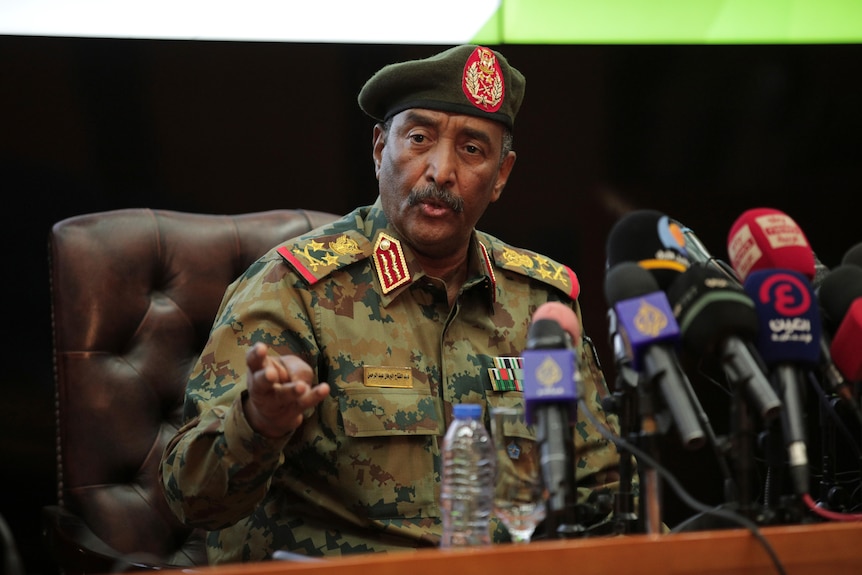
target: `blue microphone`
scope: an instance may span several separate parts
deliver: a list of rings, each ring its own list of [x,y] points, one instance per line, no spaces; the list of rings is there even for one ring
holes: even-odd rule
[[[605,295],[616,317],[617,329],[623,340],[633,368],[648,385],[654,385],[660,392],[676,426],[684,447],[694,449],[701,447],[706,441],[698,416],[702,409],[695,405],[688,381],[677,360],[676,352],[680,339],[680,330],[666,295],[660,288],[652,273],[633,262],[621,262],[609,269],[605,280]]]
[[[782,401],[783,408],[781,412],[782,426],[792,484],[797,495],[808,494],[809,478],[802,394],[805,370],[817,370],[821,357],[821,317],[816,297],[808,277],[796,271],[783,269],[769,269],[751,272],[745,279],[744,288],[754,302],[760,328],[756,340],[757,348],[764,362],[770,370],[770,379]]]
[[[568,340],[567,335],[556,321],[549,319],[539,319],[532,322],[529,333],[527,348],[523,352],[525,413],[527,424],[535,424],[541,407],[548,404],[560,404],[567,407],[568,416],[574,421],[577,416],[577,406],[578,396],[576,387],[577,373],[575,356],[572,345]]]
[[[574,513],[577,495],[575,476],[573,427],[577,420],[577,406],[578,402],[576,358],[571,333],[561,326],[570,324],[570,330],[581,330],[574,311],[559,304],[547,303],[537,309],[528,331],[527,346],[523,353],[525,414],[527,423],[535,425],[540,454],[540,464],[544,482],[550,494],[547,503],[549,529],[557,525],[571,524],[570,516]]]

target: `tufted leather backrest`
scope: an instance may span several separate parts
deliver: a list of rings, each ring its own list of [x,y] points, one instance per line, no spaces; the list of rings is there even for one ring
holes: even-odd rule
[[[184,566],[206,564],[201,535],[179,524],[167,507],[158,484],[158,465],[164,446],[179,426],[186,379],[205,343],[226,286],[272,246],[339,217],[332,214],[303,210],[278,210],[240,215],[209,215],[147,209],[124,209],[71,217],[53,225],[49,238],[49,251],[54,355],[59,508],[77,517],[102,540],[122,554],[153,556],[166,565]]]

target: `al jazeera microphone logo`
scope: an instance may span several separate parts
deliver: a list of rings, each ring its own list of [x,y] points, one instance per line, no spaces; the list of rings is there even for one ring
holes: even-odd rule
[[[653,338],[657,337],[669,324],[668,317],[664,311],[643,298],[640,303],[632,323],[639,333],[648,337]]]

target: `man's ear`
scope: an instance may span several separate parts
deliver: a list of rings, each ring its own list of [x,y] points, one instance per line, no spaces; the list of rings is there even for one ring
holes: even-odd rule
[[[386,131],[380,123],[374,125],[372,141],[372,153],[375,170],[375,176],[379,178],[383,149],[385,145]]]
[[[501,196],[512,170],[516,160],[516,154],[514,151],[510,151],[502,162],[498,171],[497,180],[494,187],[494,191],[490,202],[496,202]]]

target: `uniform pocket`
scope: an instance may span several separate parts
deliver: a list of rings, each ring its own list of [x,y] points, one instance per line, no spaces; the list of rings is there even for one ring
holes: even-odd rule
[[[403,518],[439,517],[439,498],[438,475],[435,469],[435,455],[438,451],[441,426],[430,390],[356,386],[342,389],[338,401],[345,436],[339,441],[337,456],[332,462],[337,470],[338,489],[351,510],[378,521]]]
[[[492,413],[495,408],[516,408],[525,409],[526,405],[523,392],[509,391],[505,392],[489,392],[486,397],[489,411],[489,416],[493,417]],[[535,441],[536,437],[534,426],[528,426],[522,418],[518,424],[505,424],[504,429],[505,435],[509,437],[518,437]]]
[[[362,387],[345,388],[339,398],[339,404],[346,436],[353,437],[395,436],[404,435],[441,435],[443,431],[437,415],[436,403],[429,389]]]

